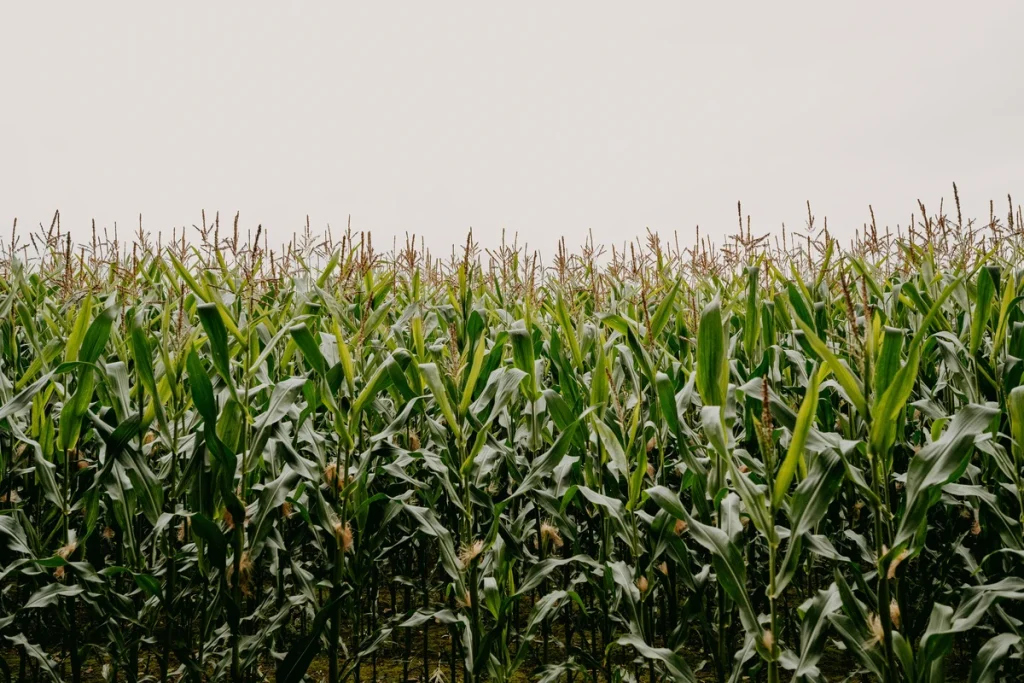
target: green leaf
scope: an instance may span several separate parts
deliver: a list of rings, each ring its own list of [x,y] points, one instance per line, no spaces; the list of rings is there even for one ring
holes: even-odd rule
[[[727,347],[721,313],[721,299],[717,296],[705,308],[701,315],[698,331],[696,381],[698,390],[705,406],[721,406],[725,404],[728,379]]]
[[[753,635],[760,636],[761,630],[747,590],[744,558],[738,546],[732,542],[726,532],[715,527],[705,525],[686,515],[689,531],[695,541],[712,553],[717,580],[739,609],[740,619],[746,631]]]
[[[19,413],[30,405],[33,398],[48,385],[55,374],[51,372],[44,375],[16,395],[0,408],[0,421]]]
[[[134,573],[133,577],[137,585],[151,597],[157,597],[162,600],[163,596],[160,582],[156,578],[149,574],[141,573]]]
[[[448,574],[456,584],[459,595],[465,595],[465,590],[462,581],[462,564],[458,557],[450,532],[437,518],[433,511],[427,508],[405,503],[404,508],[415,520],[423,532],[436,539],[442,565]]]
[[[325,376],[327,371],[326,362],[320,349],[308,327],[305,323],[301,323],[290,328],[289,332],[308,363],[321,377]]]
[[[731,477],[736,490],[742,500],[749,515],[756,528],[767,538],[770,544],[777,546],[779,542],[774,523],[764,495],[763,487],[759,487],[749,480],[748,476],[739,471],[734,458],[729,458]]]
[[[809,433],[816,418],[820,383],[823,381],[825,375],[824,368],[816,368],[810,374],[806,393],[798,414],[792,437],[785,457],[776,476],[773,494],[773,504],[776,508],[780,506],[786,494],[799,466],[804,459],[804,451]]]
[[[793,675],[795,680],[815,680],[821,675],[816,664],[826,652],[824,645],[825,639],[829,632],[828,616],[836,612],[842,604],[835,583],[827,590],[819,591],[798,610],[803,613],[800,625],[800,657]]]
[[[565,333],[567,342],[575,364],[578,369],[583,366],[583,357],[572,320],[562,292],[560,291],[557,298],[555,312],[561,331]]]
[[[905,675],[907,680],[912,681],[916,678],[916,669],[912,645],[895,629],[892,633],[892,639],[893,649],[904,670]]]
[[[591,408],[586,411],[574,422],[564,430],[560,434],[549,450],[535,459],[524,479],[511,496],[513,498],[523,495],[533,490],[542,478],[550,474],[561,461],[571,445],[574,433],[580,423],[593,409]]]
[[[939,313],[943,304],[959,283],[959,279],[954,279],[943,291],[932,306],[910,344],[907,361],[887,386],[882,394],[876,393],[876,399],[872,414],[870,436],[873,452],[880,454],[886,454],[895,440],[895,429],[897,417],[909,398],[917,378],[922,349],[927,333],[928,321]],[[891,360],[884,357],[887,351],[883,344],[883,362],[887,365],[891,365]]]
[[[193,348],[189,351],[186,362],[188,371],[190,388],[194,403],[205,423],[212,428],[216,426],[217,420],[217,405],[211,382],[207,371]]]
[[[629,634],[620,637],[616,642],[621,646],[632,647],[645,658],[662,662],[665,666],[670,679],[678,683],[696,683],[697,680],[692,670],[682,656],[667,648],[649,646],[639,634]]]
[[[32,658],[40,663],[40,669],[46,673],[55,683],[63,683],[64,679],[57,667],[56,663],[52,660],[45,650],[38,645],[30,642],[21,632],[14,636],[2,636],[14,645],[20,647]]]
[[[676,404],[674,387],[669,376],[662,372],[656,374],[656,386],[661,413],[671,433],[679,439],[681,435],[681,426]]]
[[[44,498],[62,511],[67,510],[70,505],[70,501],[66,501],[63,493],[57,485],[55,477],[56,465],[46,459],[42,446],[36,441],[27,436],[15,421],[9,421],[9,428],[15,439],[29,446],[32,450],[36,476],[43,490]]]
[[[203,301],[209,301],[210,296],[205,286],[193,276],[190,270],[171,251],[166,252],[170,259],[175,270],[178,274],[189,286],[192,291]]]
[[[874,390],[878,396],[883,395],[891,382],[900,370],[900,356],[905,338],[904,330],[886,326],[883,331],[883,339],[878,357],[875,362],[875,370],[873,382]]]
[[[535,400],[538,396],[534,355],[533,339],[528,329],[518,325],[509,329],[509,338],[512,345],[514,366],[526,374],[525,394],[530,401]]]
[[[84,339],[77,359],[86,363],[95,363],[106,345],[113,323],[117,317],[119,307],[115,304],[102,311],[90,325]]]
[[[210,345],[213,364],[215,369],[227,385],[233,397],[238,400],[232,376],[227,333],[222,315],[217,305],[212,303],[198,305],[198,313]]]
[[[921,661],[932,663],[933,670],[942,668],[944,657],[951,651],[955,635],[968,631],[976,626],[989,614],[989,610],[1000,600],[1024,600],[1024,579],[1017,577],[1010,577],[993,583],[966,587],[961,592],[961,601],[956,610],[935,602],[926,630],[921,638],[919,648]]]
[[[82,346],[88,325],[91,317],[93,305],[93,300],[92,296],[87,294],[78,311],[73,328],[66,342],[64,358],[65,362],[72,362],[78,360],[79,352]]]
[[[593,426],[601,441],[610,459],[612,465],[620,477],[626,478],[630,475],[628,461],[625,452],[618,438],[609,426],[601,420],[597,419],[593,421]]]
[[[647,331],[647,338],[652,340],[659,338],[673,311],[676,297],[682,281],[679,277],[675,282],[672,288],[658,306],[650,321],[650,327]]]
[[[594,344],[595,364],[591,372],[590,399],[590,405],[603,410],[607,406],[611,390],[608,375],[608,363],[604,345],[603,331],[598,334]]]
[[[474,392],[482,369],[486,351],[486,345],[483,339],[478,339],[474,344],[474,351],[471,356],[470,368],[463,387],[461,391],[461,397],[458,408],[460,416],[464,417],[472,401]],[[526,372],[521,375],[525,376]]]
[[[122,448],[119,460],[125,469],[144,514],[150,523],[155,525],[161,514],[163,507],[164,490],[160,480],[152,470],[144,458],[135,449]],[[136,431],[138,427],[136,422],[129,421],[126,430],[131,431],[133,427]]]
[[[760,337],[761,327],[761,318],[759,314],[759,269],[756,265],[746,268],[748,284],[746,307],[743,330],[744,348],[749,362],[754,364],[754,354],[757,343]]]
[[[731,541],[727,533],[720,529],[703,524],[693,519],[685,510],[676,495],[663,486],[656,486],[647,490],[648,496],[665,511],[677,518],[685,521],[695,541],[712,553],[717,580],[729,596],[738,606],[742,623],[747,632],[760,638],[761,632],[754,609],[747,591],[745,565],[743,555],[737,545]]]
[[[451,406],[447,390],[443,383],[437,366],[433,363],[424,363],[419,365],[420,371],[425,381],[430,388],[436,402],[441,410],[450,429],[459,438],[461,434],[460,425]]]
[[[295,643],[281,662],[277,665],[276,678],[277,683],[298,683],[302,681],[310,665],[321,649],[321,637],[328,622],[332,616],[337,614],[339,604],[345,596],[339,596],[320,608],[313,620],[309,632]]]
[[[78,382],[74,394],[66,400],[61,412],[58,426],[59,432],[59,447],[67,451],[76,446],[80,435],[82,423],[92,399],[95,383],[93,364],[97,361],[108,340],[112,325],[117,316],[118,307],[114,305],[101,312],[88,328],[78,356],[79,360],[83,365],[79,366]]]
[[[252,528],[248,540],[250,548],[250,558],[254,561],[259,557],[263,549],[264,541],[269,533],[275,521],[272,513],[278,510],[284,504],[299,478],[298,474],[286,465],[281,474],[275,479],[264,486],[259,495],[259,507],[252,524]]]
[[[392,369],[404,369],[411,358],[405,349],[397,349],[378,366],[370,378],[365,384],[363,388],[352,405],[352,414],[358,417],[366,407],[376,396],[380,392],[394,384],[396,373],[392,373]],[[440,381],[439,374],[437,378]]]
[[[1008,415],[1011,428],[1011,433],[1013,440],[1013,452],[1018,463],[1024,463],[1024,386],[1018,386],[1011,390],[1008,396],[1007,401]]]
[[[264,447],[272,431],[273,427],[290,413],[297,412],[295,403],[306,381],[304,378],[296,378],[292,377],[279,382],[275,385],[265,411],[256,419],[255,428],[256,432],[251,445],[251,452],[249,458],[261,455]]]
[[[51,583],[36,591],[30,596],[21,607],[22,610],[39,609],[49,607],[56,605],[61,597],[71,597],[84,593],[83,585],[77,584],[66,585],[59,583]]]
[[[155,378],[152,360],[152,351],[143,331],[141,314],[133,319],[131,333],[132,355],[139,380],[145,391],[149,393],[160,426],[164,433],[169,433],[166,416]]]
[[[80,436],[81,427],[92,400],[95,384],[92,368],[84,368],[81,372],[74,392],[66,401],[61,410],[58,425],[58,445],[64,451],[74,449]]]
[[[550,557],[540,561],[533,565],[512,597],[526,596],[538,587],[557,569],[569,564],[582,564],[594,569],[600,566],[596,561],[586,555],[581,554],[566,558]]]
[[[1021,637],[1013,633],[1004,633],[993,637],[982,646],[974,657],[974,662],[971,673],[970,683],[995,683],[999,667],[1006,659],[1011,649],[1021,643]]]
[[[775,597],[781,596],[794,576],[799,558],[802,541],[824,517],[839,491],[844,481],[844,467],[842,459],[835,453],[827,451],[818,455],[813,461],[807,476],[797,487],[792,496],[789,514],[791,525],[790,538],[786,554],[777,575]]]
[[[226,564],[227,544],[223,534],[217,525],[206,516],[201,513],[194,513],[191,517],[191,531],[208,545],[206,550],[212,566],[222,572]]]
[[[794,320],[803,332],[806,340],[814,351],[825,361],[832,372],[849,397],[854,407],[861,416],[868,416],[868,407],[860,384],[846,364],[840,361],[838,357],[829,349],[825,343],[818,338],[813,329],[798,317]]]
[[[995,283],[988,267],[983,267],[978,270],[977,288],[975,302],[975,306],[971,311],[971,330],[969,348],[970,355],[974,356],[980,348],[991,314],[995,293]]]
[[[814,318],[801,290],[794,282],[787,283],[787,292],[790,305],[796,317],[798,324],[802,323],[808,327],[814,328]]]
[[[910,543],[924,526],[929,508],[937,501],[938,489],[959,477],[966,467],[977,436],[987,429],[998,412],[996,404],[969,404],[955,415],[948,428],[941,438],[921,448],[910,461],[906,481],[906,505],[895,539],[893,551]]]
[[[1015,299],[1016,289],[1015,273],[1009,272],[1003,287],[1003,295],[1000,303],[998,319],[996,330],[993,337],[993,342],[992,357],[998,357],[1003,344],[1006,342],[1008,326]]]

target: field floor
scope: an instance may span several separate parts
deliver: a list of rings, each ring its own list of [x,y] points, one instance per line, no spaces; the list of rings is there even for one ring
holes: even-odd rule
[[[424,683],[432,680],[462,683],[466,680],[462,658],[457,645],[453,664],[451,635],[445,627],[428,628],[426,644],[422,628],[410,630],[410,656],[405,658],[405,632],[399,628],[392,632],[392,639],[360,665],[358,680],[352,671],[350,680],[365,683]],[[858,683],[870,681],[870,677],[851,675],[857,668],[855,659],[834,645],[827,648],[819,666],[828,681]],[[35,662],[28,658],[24,678],[19,677],[19,653],[11,648],[0,648],[0,652],[12,675],[12,683],[38,683],[47,680]],[[141,649],[137,680],[160,680],[160,651],[152,646]],[[970,654],[957,647],[947,663],[947,682],[965,681],[971,662]],[[511,681],[517,683],[536,680],[542,668],[542,644],[538,644]],[[104,660],[86,659],[83,665],[83,683],[98,683],[106,681],[103,674]],[[551,662],[563,661],[564,624],[555,624],[550,631],[551,642],[558,646],[547,653]],[[321,683],[328,680],[328,660],[322,654],[313,659],[307,674],[307,679]],[[275,680],[275,660],[268,656],[262,660],[253,673],[251,683]],[[631,663],[620,657],[615,661],[631,672],[637,682],[651,680],[648,665],[639,659]],[[69,668],[67,652],[59,648],[46,648],[65,676]],[[574,649],[592,651],[590,636],[576,633],[573,640]],[[709,661],[695,676],[702,683],[717,680]],[[377,609],[382,618],[388,618],[393,610],[390,601],[383,594]],[[585,677],[578,674],[572,679],[579,682],[607,680],[603,672],[598,670]],[[185,682],[172,653],[169,680]],[[699,650],[684,649],[683,654],[689,661],[700,662],[702,658]],[[525,600],[519,614],[524,623],[532,606]],[[294,634],[298,636],[303,625],[297,618],[290,624]],[[346,643],[352,634],[349,628],[341,633]],[[117,679],[126,682],[127,678],[122,671]],[[762,680],[766,674],[762,671],[760,676],[749,680]],[[664,677],[656,674],[654,681],[663,681]],[[790,677],[783,671],[783,681]],[[559,680],[569,681],[564,674]],[[401,607],[401,594],[397,605]]]

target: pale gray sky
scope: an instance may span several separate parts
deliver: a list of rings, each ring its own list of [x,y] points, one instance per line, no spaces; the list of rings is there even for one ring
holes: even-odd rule
[[[869,202],[882,222],[905,224],[919,197],[932,207],[958,183],[967,213],[987,217],[989,197],[1005,216],[1006,193],[1024,192],[1023,1],[717,3],[569,1],[437,2],[4,3],[0,18],[0,218],[35,226],[60,208],[64,223],[84,238],[91,217],[101,226],[135,227],[140,211],[151,231],[198,223],[200,209],[242,214],[243,227],[262,222],[273,238],[284,239],[310,215],[314,227],[342,227],[350,213],[355,228],[374,230],[376,244],[390,246],[392,235],[416,232],[436,250],[463,240],[470,225],[485,244],[493,244],[503,228],[547,252],[561,234],[576,245],[590,229],[600,242],[620,241],[652,229],[690,239],[697,223],[706,235],[730,235],[736,224],[735,201],[742,200],[756,231],[803,226],[807,199],[838,235],[849,235],[866,220]]]

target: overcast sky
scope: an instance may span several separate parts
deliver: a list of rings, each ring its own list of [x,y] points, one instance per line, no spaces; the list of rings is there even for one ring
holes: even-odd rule
[[[0,15],[0,219],[35,226],[60,208],[64,225],[85,238],[91,217],[101,226],[135,227],[140,211],[153,231],[198,223],[200,210],[240,213],[244,228],[262,223],[273,238],[284,239],[310,216],[314,228],[352,226],[374,231],[376,244],[390,246],[393,235],[422,234],[436,251],[462,241],[470,225],[484,244],[494,244],[502,229],[548,251],[560,234],[575,245],[591,230],[599,242],[620,242],[650,229],[691,240],[695,227],[719,237],[735,231],[737,199],[753,217],[754,232],[804,227],[806,199],[837,235],[849,236],[866,220],[869,202],[882,223],[906,225],[919,197],[932,209],[957,181],[968,214],[987,217],[990,197],[1005,216],[1007,192],[1024,195],[1024,45],[1024,1],[707,3],[662,1],[436,2],[4,3]]]

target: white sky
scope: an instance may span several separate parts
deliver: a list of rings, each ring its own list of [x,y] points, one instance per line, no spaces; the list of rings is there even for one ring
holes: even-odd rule
[[[906,225],[919,197],[932,209],[957,181],[967,214],[987,218],[990,197],[1005,216],[1007,193],[1024,193],[1024,40],[1024,1],[708,3],[560,1],[438,2],[4,3],[0,17],[0,220],[35,226],[60,208],[64,225],[84,239],[91,217],[101,226],[135,227],[140,211],[153,231],[198,223],[200,210],[241,213],[245,229],[262,222],[273,239],[285,239],[310,216],[314,228],[342,228],[351,213],[354,228],[374,230],[375,244],[390,247],[392,236],[415,232],[437,251],[462,242],[470,225],[484,245],[495,244],[502,228],[550,254],[558,235],[577,245],[591,229],[599,242],[620,242],[653,229],[691,241],[695,225],[715,237],[734,232],[738,198],[757,232],[804,225],[806,199],[837,235],[848,236],[866,220],[869,202],[882,223]]]

